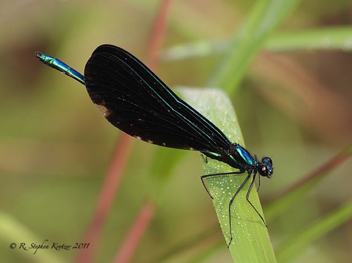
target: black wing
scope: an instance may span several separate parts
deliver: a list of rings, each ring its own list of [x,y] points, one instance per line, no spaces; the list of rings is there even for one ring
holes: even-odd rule
[[[88,92],[93,102],[111,124],[128,134],[144,141],[158,145],[167,147],[192,150],[218,152],[229,147],[231,143],[225,135],[211,122],[172,92],[155,74],[140,61],[128,52],[118,47],[110,45],[101,45],[94,51],[85,68],[85,84]]]

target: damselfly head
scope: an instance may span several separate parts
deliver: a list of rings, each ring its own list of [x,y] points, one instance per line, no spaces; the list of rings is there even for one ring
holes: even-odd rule
[[[272,161],[271,158],[267,157],[265,157],[261,160],[263,161],[259,164],[258,171],[260,175],[268,178],[272,178],[271,177],[273,173]]]

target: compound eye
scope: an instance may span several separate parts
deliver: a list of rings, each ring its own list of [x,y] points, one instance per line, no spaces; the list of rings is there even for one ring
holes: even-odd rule
[[[272,162],[271,158],[267,157],[263,157],[265,158],[262,158],[262,162],[263,164],[267,164],[268,165],[269,163],[269,166],[272,166]]]
[[[268,164],[262,163],[259,167],[258,171],[260,175],[268,178],[271,178],[273,172],[273,168]]]
[[[267,176],[268,171],[267,167],[263,165],[264,166],[261,166],[260,170],[260,174],[264,176]]]

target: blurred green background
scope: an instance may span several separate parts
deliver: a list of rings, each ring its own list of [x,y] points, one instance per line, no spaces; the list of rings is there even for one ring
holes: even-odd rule
[[[46,262],[41,257],[29,251],[10,250],[10,243],[48,241],[70,244],[81,242],[93,218],[105,175],[118,138],[122,133],[104,120],[91,102],[83,86],[41,64],[33,55],[36,50],[59,58],[82,73],[86,62],[95,48],[101,44],[108,43],[125,48],[143,61],[160,1],[53,1],[49,0],[27,1],[15,1],[1,0],[0,5],[0,86],[0,258],[2,262]],[[259,157],[270,156],[274,162],[275,172],[271,180],[262,180],[260,194],[262,200],[266,200],[333,158],[351,143],[352,125],[352,43],[352,2],[347,0],[329,1],[303,1],[271,34],[236,91],[230,95],[239,119],[248,150]],[[175,165],[153,218],[131,262],[185,262],[188,254],[202,254],[205,248],[212,252],[198,262],[232,262],[222,236],[211,201],[200,181],[200,176],[204,173],[198,153],[180,151],[183,158]],[[172,2],[163,49],[199,41],[209,46],[227,42],[243,23],[257,1],[215,1],[184,0]],[[104,226],[95,262],[111,262],[146,198],[150,195],[152,172],[162,153],[173,155],[175,150],[163,149],[135,140],[113,208]],[[341,165],[322,182],[306,195],[268,223],[274,249],[351,199],[352,165],[350,160]],[[171,88],[177,85],[205,87],[222,58],[223,50],[221,47],[199,57],[196,52],[189,57],[159,61],[157,73]],[[352,257],[352,225],[350,220],[305,246],[290,262],[349,262]],[[315,30],[328,27],[344,28],[345,45],[336,47],[328,37],[325,46],[313,49],[308,43]],[[48,258],[54,258],[59,262],[74,262],[78,251],[47,251]]]

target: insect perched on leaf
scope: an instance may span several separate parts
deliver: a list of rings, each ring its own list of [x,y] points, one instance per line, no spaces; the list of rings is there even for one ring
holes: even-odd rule
[[[256,176],[258,175],[270,178],[273,173],[272,161],[268,156],[259,161],[244,148],[236,143],[232,143],[219,128],[188,104],[181,99],[162,82],[152,71],[133,55],[121,48],[111,45],[101,45],[95,50],[85,66],[84,76],[56,58],[36,52],[36,56],[45,64],[62,72],[85,85],[91,99],[98,109],[111,124],[126,133],[136,138],[156,145],[173,148],[199,151],[207,157],[223,162],[239,170],[235,172],[211,174],[201,176],[202,183],[210,196],[212,197],[204,182],[204,178],[224,175],[248,173],[248,175],[229,201],[229,206],[230,246],[232,239],[231,206],[239,192],[253,174],[246,198],[266,226],[264,219],[249,200],[249,195],[253,187]]]

